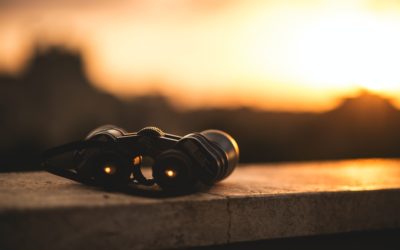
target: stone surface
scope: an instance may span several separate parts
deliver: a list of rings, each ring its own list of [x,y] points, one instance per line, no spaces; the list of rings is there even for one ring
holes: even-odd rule
[[[231,177],[207,191],[180,197],[160,198],[143,197],[119,193],[114,193],[87,186],[43,172],[0,174],[0,249],[153,249],[198,246],[276,238],[379,229],[400,228],[400,161],[375,159],[327,162],[252,165],[239,167]]]

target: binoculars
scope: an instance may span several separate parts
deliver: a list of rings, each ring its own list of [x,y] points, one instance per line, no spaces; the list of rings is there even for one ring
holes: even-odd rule
[[[227,133],[217,130],[208,130],[198,133],[192,133],[182,137],[165,133],[157,127],[146,127],[135,133],[128,133],[124,129],[110,125],[106,125],[91,131],[84,140],[70,143],[50,149],[44,153],[43,158],[44,165],[47,171],[82,183],[111,188],[123,188],[133,184],[148,186],[158,185],[164,191],[182,191],[193,190],[200,186],[210,186],[226,178],[233,172],[239,161],[239,148],[235,140]],[[51,158],[64,153],[74,151],[73,162],[74,168],[51,167],[48,162]],[[152,178],[146,178],[142,171],[142,166],[147,162],[152,171]]]

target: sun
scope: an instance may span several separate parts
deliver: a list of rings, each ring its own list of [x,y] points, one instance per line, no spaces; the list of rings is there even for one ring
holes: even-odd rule
[[[367,13],[361,13],[359,14],[351,13],[351,15],[333,15],[308,28],[299,39],[300,43],[299,48],[299,66],[304,75],[303,76],[311,81],[336,85],[334,84],[358,85],[373,91],[390,91],[400,87],[400,72],[395,65],[399,65],[400,51],[400,33],[391,22],[390,20],[380,19]]]

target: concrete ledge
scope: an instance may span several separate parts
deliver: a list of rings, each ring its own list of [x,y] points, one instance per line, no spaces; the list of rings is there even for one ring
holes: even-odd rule
[[[378,229],[400,228],[400,160],[353,160],[336,162],[242,166],[230,178],[204,193],[199,193],[187,196],[170,198],[148,198],[116,193],[110,193],[60,178],[44,172],[0,174],[0,249],[155,249],[223,244],[235,242],[310,235],[316,235]]]

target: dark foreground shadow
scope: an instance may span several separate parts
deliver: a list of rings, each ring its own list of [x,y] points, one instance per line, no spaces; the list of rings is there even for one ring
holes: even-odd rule
[[[268,240],[249,242],[245,242],[216,246],[190,248],[194,250],[209,250],[213,249],[220,250],[234,250],[238,249],[257,250],[263,249],[278,250],[290,250],[294,249],[317,250],[323,249],[326,250],[336,250],[340,249],[345,250],[351,249],[352,250],[379,250],[383,249],[388,250],[396,250],[400,249],[400,229],[387,229],[387,230],[356,232],[336,234],[317,236],[298,237]]]

